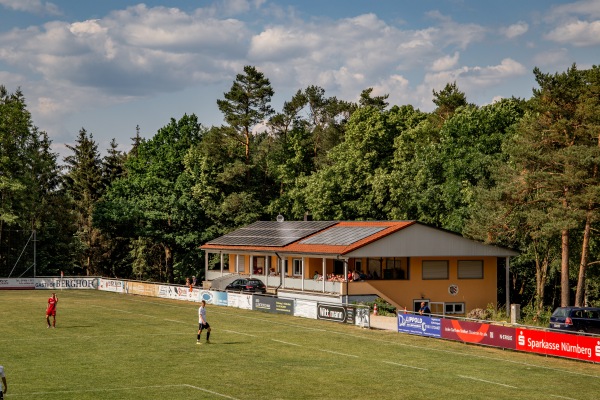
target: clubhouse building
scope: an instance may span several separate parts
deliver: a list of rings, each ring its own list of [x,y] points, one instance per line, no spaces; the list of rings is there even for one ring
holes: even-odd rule
[[[399,309],[417,311],[422,301],[429,302],[433,313],[463,315],[476,308],[484,308],[497,302],[498,274],[509,275],[509,258],[518,254],[512,250],[471,240],[452,232],[432,227],[417,221],[285,221],[257,221],[207,243],[200,247],[206,254],[204,287],[221,290],[230,282],[241,277],[258,278],[266,284],[269,292],[283,298],[314,300],[341,304],[373,300],[379,296]]]

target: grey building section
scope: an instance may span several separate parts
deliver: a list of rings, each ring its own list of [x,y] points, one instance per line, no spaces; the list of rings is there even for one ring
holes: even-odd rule
[[[416,223],[351,252],[344,254],[344,257],[352,258],[369,257],[425,257],[472,256],[483,256],[506,257],[518,256],[517,252],[504,248],[485,244],[465,238],[460,235],[443,230]]]

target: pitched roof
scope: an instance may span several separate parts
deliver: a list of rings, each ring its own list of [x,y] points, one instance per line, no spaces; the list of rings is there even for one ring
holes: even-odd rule
[[[201,249],[207,249],[254,251],[280,251],[285,252],[342,255],[366,245],[417,222],[415,221],[289,221],[284,222],[268,221],[259,221],[211,241],[202,246]]]

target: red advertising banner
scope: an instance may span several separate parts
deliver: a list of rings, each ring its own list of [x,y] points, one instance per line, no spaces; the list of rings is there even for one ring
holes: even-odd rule
[[[524,329],[516,329],[517,335],[517,350],[533,353],[543,354],[576,359],[588,361],[597,363],[600,362],[600,338],[563,333]]]
[[[491,346],[512,349],[516,349],[516,339],[515,328],[482,323],[444,319],[442,319],[442,328],[441,337],[446,339]]]

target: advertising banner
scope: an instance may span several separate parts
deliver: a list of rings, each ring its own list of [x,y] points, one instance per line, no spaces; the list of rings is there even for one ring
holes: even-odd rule
[[[310,301],[297,299],[295,301],[294,316],[303,317],[313,319],[317,319],[317,305],[314,301]]]
[[[95,277],[74,277],[54,278],[48,277],[50,278],[35,278],[35,288],[38,289],[98,289],[98,282],[99,278]]]
[[[166,285],[159,285],[158,292],[158,297],[186,301],[198,301],[199,294],[200,290],[195,288],[191,290],[189,287],[176,286]]]
[[[125,282],[123,281],[117,280],[113,280],[101,278],[99,281],[99,284],[98,289],[102,291],[107,291],[111,292],[124,293],[125,289]]]
[[[0,278],[0,290],[31,290],[35,288],[35,282],[33,278]]]
[[[355,320],[355,324],[364,328],[370,328],[370,309],[367,307],[356,307],[355,312],[356,316]]]
[[[227,306],[228,304],[228,293],[226,292],[212,291],[201,291],[200,295],[200,299],[208,302],[209,300],[207,298],[211,299],[212,304],[220,306]]]
[[[512,349],[516,349],[516,341],[515,328],[482,323],[446,319],[442,319],[441,324],[442,330],[441,337],[445,339],[454,340],[470,343]]]
[[[264,311],[274,313],[280,313],[284,314],[293,315],[294,311],[294,301],[292,300],[281,299],[268,296],[253,295],[252,310]]]
[[[159,285],[149,283],[145,283],[128,281],[125,284],[125,292],[129,294],[133,294],[154,297],[158,297]]]
[[[441,322],[440,318],[437,318],[425,316],[408,314],[398,314],[398,332],[413,334],[424,336],[437,337],[437,338],[441,337]]]
[[[227,293],[228,306],[233,307],[250,310],[252,309],[252,295],[243,294],[237,293]]]
[[[204,301],[208,304],[223,306],[227,306],[227,292],[222,292],[209,290],[199,289],[194,289],[193,293],[194,301],[201,302],[199,301]]]
[[[337,305],[323,304],[319,303],[317,306],[317,319],[327,320],[337,322],[347,323],[351,324],[355,324],[355,308],[346,306]]]
[[[569,358],[573,358],[597,363],[600,362],[600,339],[596,337],[583,336],[565,333],[550,332],[537,330],[523,329],[516,329],[517,335],[517,341],[516,346],[517,350],[528,352]]]

